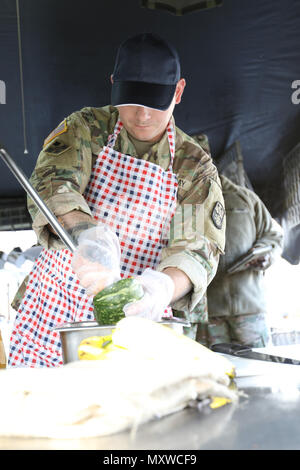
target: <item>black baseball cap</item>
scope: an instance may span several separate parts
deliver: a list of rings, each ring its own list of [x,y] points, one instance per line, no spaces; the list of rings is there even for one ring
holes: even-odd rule
[[[128,39],[121,44],[118,50],[113,73],[113,80],[111,96],[111,103],[113,106],[132,105],[139,105],[156,109],[163,111],[167,109],[170,105],[174,96],[177,82],[180,80],[180,63],[178,55],[175,49],[158,35],[150,33],[141,33]]]

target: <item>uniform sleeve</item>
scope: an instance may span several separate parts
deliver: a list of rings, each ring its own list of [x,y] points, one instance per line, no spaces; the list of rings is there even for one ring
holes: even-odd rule
[[[220,254],[224,254],[226,224],[224,202],[220,181],[216,169],[208,155],[204,153],[199,169],[188,190],[177,207],[176,212],[172,220],[168,246],[162,251],[162,259],[158,267],[160,271],[168,267],[175,267],[183,271],[190,279],[193,285],[192,291],[172,305],[174,309],[191,313],[203,296],[209,284],[215,275],[217,270]]]
[[[255,193],[248,191],[252,199],[254,208],[255,218],[256,234],[257,232],[256,241],[254,247],[272,246],[272,251],[271,255],[272,261],[282,252],[283,244],[283,231],[281,227],[272,217],[265,205]]]
[[[205,134],[197,134],[193,136],[192,136],[195,140],[208,155],[211,156],[211,151],[208,136]]]
[[[90,209],[82,195],[90,177],[92,162],[92,154],[90,140],[90,130],[80,113],[74,113],[63,121],[46,139],[42,150],[39,155],[36,166],[30,179],[33,186],[51,211],[57,216],[63,215],[74,210],[79,210],[91,215]],[[46,248],[58,249],[63,247],[62,242],[55,237],[47,228],[48,222],[44,215],[39,211],[33,201],[28,197],[28,209],[33,221],[33,228],[40,244]]]

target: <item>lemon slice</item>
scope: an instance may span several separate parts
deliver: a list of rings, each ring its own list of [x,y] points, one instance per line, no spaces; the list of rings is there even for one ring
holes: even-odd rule
[[[78,348],[78,356],[79,360],[96,360],[100,359],[104,352],[106,347],[111,344],[112,338],[110,334],[105,336],[94,336],[86,338],[82,340]]]

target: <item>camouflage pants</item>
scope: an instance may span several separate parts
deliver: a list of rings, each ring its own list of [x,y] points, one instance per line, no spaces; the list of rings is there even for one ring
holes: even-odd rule
[[[198,328],[199,323],[191,323],[191,326],[189,327],[183,327],[183,331],[184,335],[194,340],[196,340]]]
[[[207,322],[208,317],[207,304],[207,298],[205,293],[204,295],[197,305],[194,308],[193,312],[188,312],[174,311],[174,316],[185,319],[189,321],[191,326],[189,327],[183,327],[183,334],[196,341],[198,326],[204,322]]]
[[[196,338],[197,341],[207,347],[209,347],[213,344],[224,342],[233,342],[254,347],[266,347],[270,340],[270,332],[266,322],[266,314],[250,314],[248,315],[217,317],[211,317],[208,323],[199,324],[197,329]]]

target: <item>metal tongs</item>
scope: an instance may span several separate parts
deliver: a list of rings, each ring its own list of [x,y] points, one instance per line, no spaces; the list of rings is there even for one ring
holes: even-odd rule
[[[23,187],[28,195],[29,195],[41,211],[67,248],[73,252],[75,251],[76,247],[73,240],[58,221],[56,217],[43,201],[33,187],[23,172],[16,164],[10,156],[4,147],[0,143],[0,156]]]

